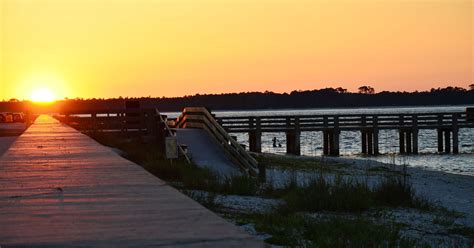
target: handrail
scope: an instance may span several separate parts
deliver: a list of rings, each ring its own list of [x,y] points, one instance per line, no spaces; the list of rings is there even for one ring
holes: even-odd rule
[[[164,120],[162,115],[160,114],[159,110],[155,108],[155,114],[157,114],[159,116],[160,120],[160,122],[164,123],[165,128],[170,136],[176,136],[176,134],[172,132],[166,121]],[[188,163],[190,164],[191,162],[190,158],[187,155],[183,148],[179,145],[178,144],[178,148],[180,152],[184,155]]]
[[[254,176],[258,175],[258,163],[235,139],[231,137],[215,119],[207,109],[202,107],[188,107],[183,110],[181,115],[174,121],[171,122],[175,128],[197,128],[206,130],[224,149],[231,159],[244,171],[248,174]]]
[[[337,128],[343,130],[355,130],[363,128],[394,129],[407,128],[411,126],[421,129],[427,129],[446,128],[452,125],[455,121],[458,128],[474,128],[474,118],[466,112],[444,112],[440,113],[405,113],[383,114],[358,114],[326,115],[305,115],[259,116],[247,116],[219,117],[217,121],[229,132],[245,132],[255,130],[257,127],[251,125],[254,121],[258,120],[260,124],[257,129],[261,131],[280,131],[291,130],[295,128],[297,122],[302,131],[315,131],[324,130],[330,128]]]

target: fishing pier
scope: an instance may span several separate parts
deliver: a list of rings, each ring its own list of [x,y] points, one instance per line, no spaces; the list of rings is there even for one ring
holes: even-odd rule
[[[379,130],[397,130],[399,134],[399,153],[404,154],[418,154],[419,130],[426,129],[437,130],[438,153],[459,153],[459,128],[474,128],[474,111],[468,108],[465,112],[386,114],[355,114],[333,115],[295,115],[273,116],[254,116],[220,117],[216,118],[221,126],[229,133],[249,133],[249,151],[261,153],[261,138],[263,132],[286,132],[286,148],[288,154],[300,155],[300,137],[302,132],[318,131],[323,133],[323,155],[338,156],[340,152],[340,132],[345,131],[356,131],[360,133],[361,141],[361,153],[369,155],[379,155]]]

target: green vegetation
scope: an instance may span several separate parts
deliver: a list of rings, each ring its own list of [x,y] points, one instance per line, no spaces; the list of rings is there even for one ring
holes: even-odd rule
[[[456,227],[456,228],[449,229],[450,233],[462,235],[472,239],[472,240],[474,240],[474,228],[470,227]],[[473,241],[473,245],[474,245],[474,241]]]
[[[319,177],[319,179],[313,180],[305,187],[294,187],[286,192],[282,197],[285,201],[285,205],[281,207],[284,212],[289,212],[308,211],[312,212],[317,211],[337,211],[360,212],[368,209],[373,205],[372,201],[371,192],[367,185],[363,183],[353,182],[350,180],[345,180],[341,177],[337,177],[332,184],[323,178],[325,177]]]
[[[220,213],[240,223],[252,223],[258,232],[262,232],[272,235],[265,242],[277,245],[323,247],[411,247],[420,245],[418,241],[403,238],[400,233],[401,224],[383,224],[375,222],[366,216],[369,211],[373,213],[387,209],[399,207],[412,208],[440,213],[439,217],[432,220],[434,224],[447,225],[452,223],[458,214],[441,207],[417,195],[413,189],[404,171],[398,172],[391,169],[389,174],[385,168],[373,169],[371,173],[380,172],[384,177],[377,183],[370,186],[367,180],[357,181],[342,175],[347,165],[335,164],[317,160],[272,156],[256,156],[259,163],[286,170],[311,170],[320,175],[302,186],[297,184],[296,173],[290,173],[290,181],[286,186],[277,188],[271,183],[262,183],[258,179],[246,176],[238,176],[227,178],[220,177],[209,169],[201,168],[184,160],[175,160],[171,162],[159,154],[157,145],[139,138],[120,135],[96,132],[87,134],[104,145],[117,148],[124,152],[124,157],[142,166],[148,171],[175,186],[206,207],[216,212],[220,212],[224,209],[216,202],[217,194],[243,195],[282,199],[284,203],[268,214]],[[473,229],[459,227],[450,229],[450,232],[467,236],[472,238]],[[321,218],[311,217],[311,213],[334,213],[336,216]],[[326,176],[330,174],[334,176],[331,180]]]
[[[271,244],[295,247],[412,247],[416,245],[416,241],[401,237],[400,232],[400,226],[396,225],[386,225],[374,223],[362,217],[356,217],[351,219],[337,216],[325,218],[309,217],[307,215],[297,214],[282,215],[280,214],[261,214],[257,215],[226,216],[236,220],[240,224],[253,223],[256,231],[271,234],[272,236],[264,241]]]
[[[335,171],[348,167],[348,164],[336,163],[329,163],[323,160],[307,159],[300,157],[283,156],[275,155],[265,155],[254,153],[253,156],[258,162],[259,164],[263,164],[267,167],[275,167],[295,169],[306,169],[313,170],[317,169],[324,172]]]
[[[189,164],[183,159],[171,161],[165,158],[158,152],[159,148],[155,143],[146,141],[139,137],[132,137],[120,134],[114,134],[99,132],[92,132],[87,134],[100,143],[106,146],[117,148],[124,152],[123,156],[128,159],[140,165],[149,172],[154,175],[173,184],[176,188],[199,190],[223,194],[250,195],[257,195],[258,187],[258,180],[247,176],[235,176],[227,178],[222,178],[218,175],[209,169],[199,167],[194,164]]]

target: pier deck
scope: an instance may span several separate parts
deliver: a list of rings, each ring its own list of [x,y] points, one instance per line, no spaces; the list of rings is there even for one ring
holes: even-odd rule
[[[254,239],[242,230],[221,218],[133,163],[118,156],[110,149],[99,144],[88,137],[48,116],[43,115],[24,133],[0,159],[0,246],[16,245],[50,247],[81,246],[134,247],[159,246],[180,246],[261,247],[264,243]]]

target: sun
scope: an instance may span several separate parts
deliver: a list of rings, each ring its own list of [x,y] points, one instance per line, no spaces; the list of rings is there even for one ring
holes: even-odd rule
[[[50,90],[46,88],[40,88],[42,89],[37,89],[32,92],[31,96],[31,100],[35,102],[44,103],[48,103],[52,102],[56,100],[55,94]]]

